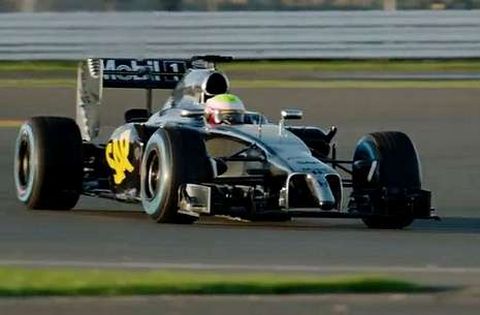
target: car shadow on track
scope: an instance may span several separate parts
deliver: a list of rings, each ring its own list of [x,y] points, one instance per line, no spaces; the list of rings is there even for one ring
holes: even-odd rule
[[[415,222],[408,230],[421,231],[427,231],[447,233],[459,233],[480,234],[480,217],[446,217],[439,221],[425,221],[419,220]]]
[[[294,219],[290,221],[278,222],[271,222],[267,221],[253,222],[224,217],[203,217],[192,226],[203,228],[221,227],[244,228],[285,229],[297,230],[300,229],[304,230],[317,229],[352,230],[357,230],[370,231],[360,220],[352,219]],[[410,227],[398,232],[419,232],[452,233],[480,234],[480,217],[445,217],[441,221],[425,220],[417,220]],[[103,216],[122,219],[126,219],[149,220],[148,216],[142,212],[138,211],[95,210],[77,209],[70,212],[76,215],[89,216]],[[182,227],[188,227],[183,224]]]

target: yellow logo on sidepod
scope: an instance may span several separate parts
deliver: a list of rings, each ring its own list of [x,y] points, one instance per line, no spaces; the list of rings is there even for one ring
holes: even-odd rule
[[[126,171],[131,172],[135,169],[128,159],[129,150],[130,142],[129,143],[130,135],[130,130],[126,130],[121,134],[119,138],[112,141],[107,145],[106,150],[106,159],[108,164],[115,172],[114,176],[114,180],[115,184],[121,184],[126,177],[125,173]]]

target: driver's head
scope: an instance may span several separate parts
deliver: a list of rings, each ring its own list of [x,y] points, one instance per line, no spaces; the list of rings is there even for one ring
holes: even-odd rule
[[[208,123],[216,125],[217,124],[240,124],[244,122],[244,118],[245,108],[243,102],[236,96],[232,94],[219,94],[207,100],[205,104],[205,110],[206,116]]]

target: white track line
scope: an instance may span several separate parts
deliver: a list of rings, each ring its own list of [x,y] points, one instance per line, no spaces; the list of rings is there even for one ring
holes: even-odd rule
[[[296,265],[264,265],[232,264],[189,263],[124,262],[105,262],[58,260],[0,260],[0,265],[7,266],[38,267],[77,267],[100,268],[124,268],[133,269],[137,268],[150,269],[172,269],[195,270],[235,270],[258,271],[274,271],[297,272],[322,272],[326,273],[333,272],[356,272],[379,273],[428,273],[433,274],[437,273],[450,274],[475,274],[480,273],[480,268],[476,267],[455,267],[425,266],[412,267],[400,266],[318,266]]]

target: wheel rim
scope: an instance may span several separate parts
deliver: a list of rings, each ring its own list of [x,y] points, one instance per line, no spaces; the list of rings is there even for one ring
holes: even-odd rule
[[[19,161],[19,175],[18,173],[19,178],[19,182],[21,187],[24,188],[27,186],[30,176],[31,176],[30,171],[31,167],[30,166],[30,149],[28,141],[23,137],[20,144],[19,155],[18,157]]]
[[[145,194],[148,199],[153,199],[158,193],[160,182],[160,161],[158,153],[156,150],[152,150],[149,155],[147,160],[146,177]]]
[[[146,213],[150,215],[156,220],[163,219],[163,215],[168,206],[169,197],[172,190],[172,161],[170,155],[170,150],[167,137],[161,129],[152,135],[146,147],[144,156],[142,159],[141,174],[141,197],[143,207]]]
[[[35,156],[34,147],[34,140],[31,128],[27,125],[25,125],[20,132],[16,145],[14,165],[15,174],[15,182],[17,190],[17,196],[21,201],[26,202],[29,198],[32,191],[35,174],[35,165],[34,160]]]

